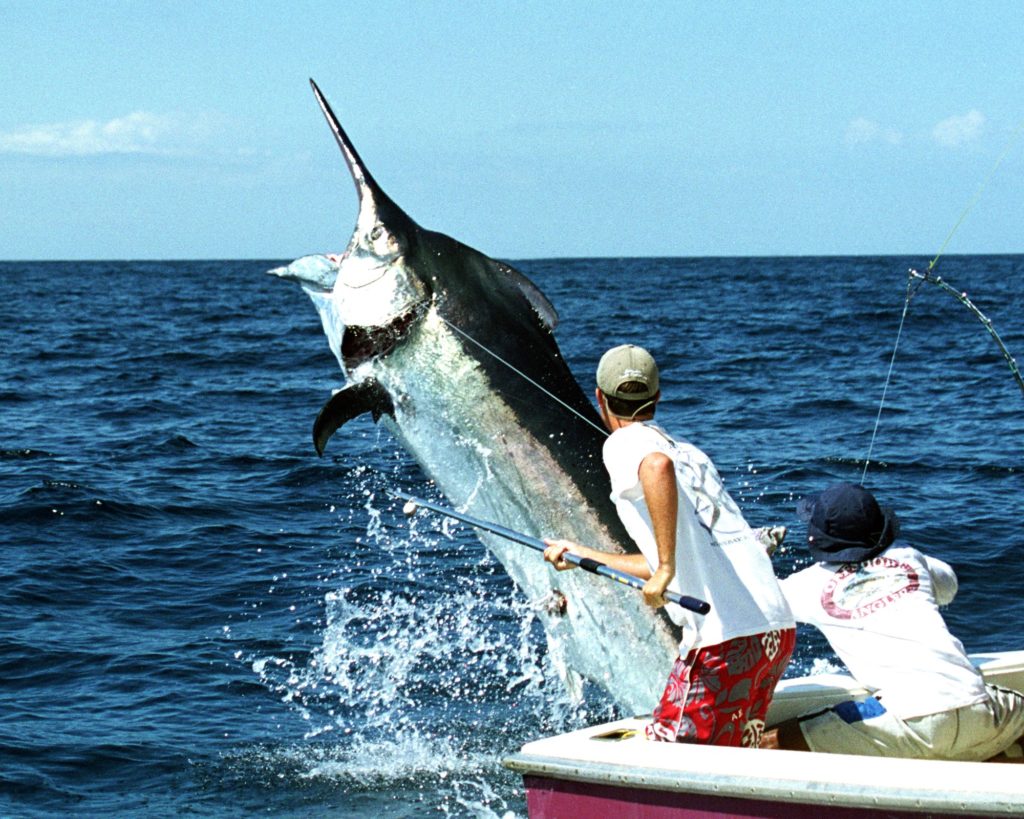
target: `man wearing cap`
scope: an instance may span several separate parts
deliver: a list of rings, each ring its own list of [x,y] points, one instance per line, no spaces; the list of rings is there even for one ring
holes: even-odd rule
[[[781,585],[798,621],[812,624],[820,629],[853,676],[871,695],[787,722],[765,734],[761,747],[867,755],[977,761],[993,758],[1010,759],[1022,756],[1017,741],[1024,732],[1024,695],[986,684],[942,619],[938,608],[951,602],[957,591],[957,578],[949,565],[895,540],[899,533],[899,521],[891,509],[880,507],[873,495],[861,486],[842,482],[801,502],[797,512],[808,524],[808,548],[817,563],[786,578]]]
[[[544,557],[561,571],[574,567],[562,557],[567,550],[646,579],[643,595],[648,605],[665,608],[683,634],[677,659],[645,735],[654,740],[757,747],[774,687],[784,672],[795,643],[795,623],[776,580],[767,552],[725,489],[711,460],[692,444],[671,437],[652,421],[660,397],[658,368],[647,350],[626,344],[605,352],[598,366],[596,399],[604,423],[610,433],[602,452],[611,480],[611,498],[625,527],[638,546],[641,554],[609,554],[565,540],[550,540]],[[702,617],[665,601],[666,589],[709,601],[712,609]]]

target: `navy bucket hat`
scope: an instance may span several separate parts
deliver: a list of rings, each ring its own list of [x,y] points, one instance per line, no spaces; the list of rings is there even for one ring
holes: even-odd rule
[[[871,493],[862,486],[841,482],[820,493],[806,498],[798,504],[797,513],[808,525],[808,547],[813,557],[818,561],[834,563],[854,563],[871,559],[888,547],[899,533],[899,521],[892,509],[880,507]]]

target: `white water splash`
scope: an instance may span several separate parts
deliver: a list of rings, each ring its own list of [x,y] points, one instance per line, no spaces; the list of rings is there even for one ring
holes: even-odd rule
[[[260,681],[305,722],[304,747],[288,744],[288,767],[299,780],[332,784],[346,792],[400,794],[413,791],[442,814],[507,816],[523,808],[520,779],[502,767],[500,761],[527,740],[616,715],[608,701],[572,703],[552,662],[535,609],[517,593],[474,535],[442,517],[395,521],[397,510],[381,504],[380,473],[368,475],[354,495],[363,507],[355,517],[367,523],[359,544],[374,556],[353,561],[333,573],[333,589],[325,594],[320,643],[300,659],[277,656],[261,656],[251,664]]]

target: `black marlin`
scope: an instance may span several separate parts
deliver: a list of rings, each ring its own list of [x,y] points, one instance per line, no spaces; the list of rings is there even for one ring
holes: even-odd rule
[[[445,235],[419,227],[375,182],[314,81],[312,89],[349,167],[360,200],[357,222],[345,253],[339,256],[309,256],[271,272],[300,282],[318,308],[326,335],[348,381],[324,406],[314,424],[314,443],[320,454],[335,430],[365,412],[389,427],[456,508],[538,536],[564,536],[611,551],[637,550],[621,525],[609,499],[610,487],[600,458],[604,435],[599,417],[562,358],[553,335],[558,316],[546,296],[520,272]],[[571,687],[579,675],[605,687],[622,707],[637,712],[653,708],[678,645],[679,632],[664,615],[644,605],[639,595],[580,572],[558,574],[536,554],[488,535],[480,536],[529,598],[541,601],[558,588],[566,597],[565,608],[543,613],[551,653]]]

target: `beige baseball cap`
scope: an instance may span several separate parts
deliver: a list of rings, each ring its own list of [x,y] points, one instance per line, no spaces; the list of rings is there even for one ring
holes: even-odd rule
[[[615,347],[607,351],[600,360],[597,371],[597,386],[605,395],[632,401],[651,399],[659,392],[659,372],[653,357],[644,349],[638,346],[627,344]],[[625,382],[638,382],[646,384],[647,390],[636,393],[626,393],[618,391]]]

